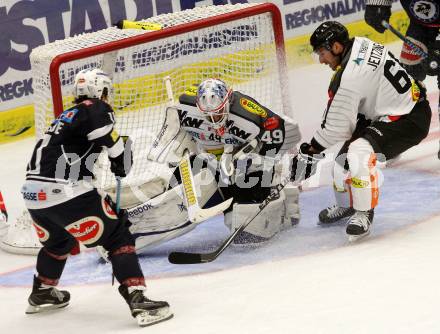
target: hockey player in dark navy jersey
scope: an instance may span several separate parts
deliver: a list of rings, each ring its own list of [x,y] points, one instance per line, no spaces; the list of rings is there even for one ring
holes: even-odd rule
[[[91,184],[94,163],[103,149],[107,150],[112,172],[118,177],[123,178],[129,172],[131,165],[131,151],[127,143],[114,130],[115,119],[113,111],[108,101],[112,92],[112,83],[107,74],[99,69],[80,71],[76,76],[73,93],[76,105],[66,110],[53,122],[44,135],[37,143],[27,168],[26,181],[22,188],[22,193],[27,208],[32,218],[40,240],[43,246],[38,255],[33,287],[26,313],[35,313],[67,306],[71,295],[66,291],[61,291],[56,288],[69,255],[79,252],[79,242],[88,247],[102,246],[108,251],[115,278],[120,283],[119,291],[129,305],[132,314],[141,326],[149,325],[172,318],[168,303],[163,301],[153,301],[144,296],[145,280],[136,255],[133,238],[126,225],[126,215],[115,212],[115,206],[109,197],[102,197]]]

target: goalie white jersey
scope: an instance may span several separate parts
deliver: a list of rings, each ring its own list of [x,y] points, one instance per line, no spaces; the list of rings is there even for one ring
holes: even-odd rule
[[[396,120],[401,116],[410,113],[419,98],[420,90],[414,79],[408,74],[387,48],[366,38],[355,37],[351,48],[344,54],[342,62],[335,72],[329,87],[329,101],[323,119],[321,127],[316,133],[312,142],[315,147],[327,148],[338,142],[349,140],[356,126],[358,113],[364,115],[367,120],[389,122]]]

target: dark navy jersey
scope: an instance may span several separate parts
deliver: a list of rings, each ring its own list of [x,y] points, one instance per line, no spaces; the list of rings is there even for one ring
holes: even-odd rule
[[[58,118],[54,120],[42,138],[37,142],[27,169],[26,179],[31,180],[51,182],[74,181],[93,178],[93,165],[104,147],[108,148],[108,157],[115,157],[121,154],[124,148],[123,142],[113,129],[115,121],[113,111],[109,104],[99,99],[88,99],[63,112]]]

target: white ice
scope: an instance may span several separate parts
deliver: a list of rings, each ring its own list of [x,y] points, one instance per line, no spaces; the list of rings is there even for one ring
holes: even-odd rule
[[[440,137],[437,110],[438,93],[435,81],[431,78],[426,81],[434,114],[429,136],[423,143],[407,152],[384,171],[385,180],[371,235],[358,244],[348,244],[343,225],[322,228],[316,225],[318,211],[332,203],[332,190],[329,186],[310,187],[300,195],[302,219],[298,226],[284,232],[269,243],[257,249],[230,248],[215,261],[209,264],[178,266],[167,263],[166,255],[174,249],[211,250],[228,234],[220,219],[214,219],[181,238],[156,248],[140,259],[148,281],[148,296],[169,301],[176,318],[143,330],[139,329],[129,314],[127,306],[111,284],[109,266],[98,262],[95,252],[85,252],[69,259],[61,285],[72,293],[72,301],[68,308],[51,313],[26,316],[25,311],[36,257],[13,255],[0,252],[0,327],[2,333],[137,333],[144,331],[150,333],[326,333],[439,333],[440,287],[440,162],[437,158]],[[326,92],[331,73],[321,65],[313,65],[289,72],[293,108],[306,116],[297,116],[306,140],[310,139],[326,102]],[[34,139],[0,146],[0,185],[12,220],[24,209],[19,192]],[[329,183],[324,176],[320,183]],[[397,50],[401,47],[394,43],[393,48]]]

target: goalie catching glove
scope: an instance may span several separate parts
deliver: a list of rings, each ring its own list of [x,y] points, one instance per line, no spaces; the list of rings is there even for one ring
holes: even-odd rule
[[[294,181],[299,182],[307,179],[316,173],[317,163],[326,156],[322,153],[312,153],[311,150],[312,146],[307,143],[302,143],[300,146],[299,153],[294,157],[292,161],[291,176],[291,181],[294,182]]]

